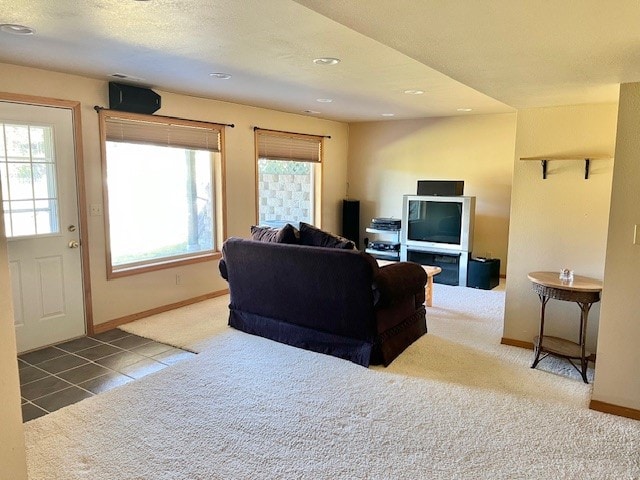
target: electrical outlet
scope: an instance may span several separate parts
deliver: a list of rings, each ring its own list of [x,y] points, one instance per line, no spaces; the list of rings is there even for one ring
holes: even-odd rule
[[[640,225],[636,224],[637,225],[634,225],[633,244],[636,245],[640,245]]]

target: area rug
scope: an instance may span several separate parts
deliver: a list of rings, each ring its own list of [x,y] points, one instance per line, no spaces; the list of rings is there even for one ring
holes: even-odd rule
[[[430,330],[387,368],[364,368],[343,360],[290,347],[224,327],[226,318],[210,319],[219,324],[212,336],[187,340],[187,344],[201,354],[149,376],[27,423],[25,429],[30,479],[42,479],[448,479],[640,479],[640,422],[588,410],[585,405],[591,388],[575,378],[527,367],[531,352],[499,345],[503,293],[449,287],[435,289],[434,308],[429,310]],[[468,296],[471,303],[454,308],[447,298],[452,293]]]

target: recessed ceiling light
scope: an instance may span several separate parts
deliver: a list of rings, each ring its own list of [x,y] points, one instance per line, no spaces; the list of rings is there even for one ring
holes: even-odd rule
[[[30,27],[17,24],[0,24],[0,31],[16,35],[33,35],[36,31]]]
[[[318,114],[322,113],[320,111],[310,110],[305,110],[304,113],[313,114]]]
[[[458,108],[457,111],[460,112],[469,112],[473,110],[470,108]]]
[[[317,58],[313,60],[313,64],[314,63],[318,65],[335,65],[339,63],[340,63],[340,59],[332,57],[320,57],[322,58]]]
[[[232,75],[227,73],[209,73],[209,76],[213,78],[221,79],[226,80],[232,78]]]
[[[327,98],[319,98],[315,101],[322,103],[329,103],[333,102],[333,99]]]
[[[392,117],[396,115],[393,113],[382,113],[381,116],[388,117]]]
[[[423,90],[413,89],[409,89],[404,91],[405,94],[414,95],[421,95],[425,93]]]

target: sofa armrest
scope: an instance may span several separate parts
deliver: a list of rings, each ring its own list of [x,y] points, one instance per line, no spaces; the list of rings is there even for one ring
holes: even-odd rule
[[[219,261],[219,271],[223,279],[227,280],[228,282],[228,274],[226,264],[226,263],[223,257]]]
[[[381,267],[374,277],[374,289],[378,294],[378,300],[375,306],[389,306],[397,303],[410,296],[419,296],[424,297],[424,291],[427,281],[427,275],[424,269],[418,264],[411,262],[398,262]]]

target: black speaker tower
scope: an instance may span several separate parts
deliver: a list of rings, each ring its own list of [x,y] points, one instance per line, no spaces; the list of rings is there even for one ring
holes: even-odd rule
[[[113,82],[109,82],[109,109],[134,113],[151,114],[161,108],[161,97],[151,89]]]
[[[357,200],[348,200],[343,200],[342,217],[342,236],[354,242],[357,248],[360,249],[359,238],[360,231],[359,233],[360,202]]]

